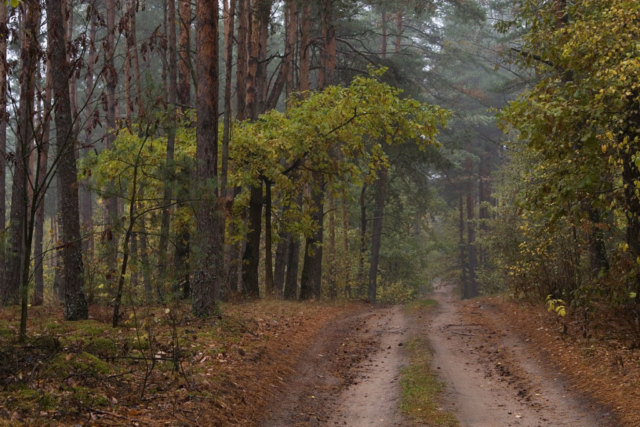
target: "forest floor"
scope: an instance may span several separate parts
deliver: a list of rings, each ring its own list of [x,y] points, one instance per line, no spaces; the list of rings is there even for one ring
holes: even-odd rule
[[[624,426],[640,426],[640,365],[637,352],[609,339],[579,339],[563,333],[557,316],[541,307],[497,297],[458,301],[451,287],[438,287],[431,297],[404,306],[374,307],[364,303],[328,304],[269,301],[223,305],[221,317],[205,320],[192,319],[187,306],[159,307],[126,312],[121,328],[110,328],[108,310],[93,309],[91,321],[66,323],[54,308],[33,308],[29,327],[30,343],[16,347],[17,309],[0,310],[0,426],[260,426],[264,427],[323,426]]]

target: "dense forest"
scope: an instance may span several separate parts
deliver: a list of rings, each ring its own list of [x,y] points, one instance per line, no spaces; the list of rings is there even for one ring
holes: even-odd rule
[[[6,311],[0,329],[4,341],[26,345],[46,333],[34,326],[32,316],[63,315],[64,322],[99,318],[114,328],[134,325],[142,307],[170,318],[177,335],[174,311],[196,318],[225,319],[225,309],[258,300],[409,302],[429,291],[435,280],[455,284],[463,299],[503,293],[548,307],[566,329],[577,329],[587,338],[598,315],[615,316],[629,333],[629,346],[640,346],[640,171],[639,4],[631,0],[397,0],[220,0],[13,0],[0,9],[0,233],[0,301]]]

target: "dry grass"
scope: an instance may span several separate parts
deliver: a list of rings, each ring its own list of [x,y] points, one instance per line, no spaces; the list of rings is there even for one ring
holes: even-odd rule
[[[18,323],[17,310],[11,308],[0,310],[0,426],[4,422],[13,425],[135,425],[254,425],[263,415],[265,406],[274,392],[285,385],[283,381],[310,340],[325,323],[349,307],[276,301],[261,301],[252,303],[222,305],[222,316],[203,320],[193,318],[186,305],[134,309],[129,307],[120,328],[110,328],[110,310],[91,308],[91,320],[71,323],[63,321],[58,308],[32,308],[28,330],[31,341],[27,346],[16,346],[15,339]]]

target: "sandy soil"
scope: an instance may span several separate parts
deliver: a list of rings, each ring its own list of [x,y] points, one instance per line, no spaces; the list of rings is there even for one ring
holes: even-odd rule
[[[429,341],[434,354],[434,370],[447,385],[440,407],[455,414],[461,427],[554,426],[590,427],[619,425],[607,410],[569,389],[564,379],[546,368],[536,349],[508,330],[508,326],[490,322],[476,323],[463,316],[461,303],[455,301],[450,287],[440,287],[434,295],[440,304],[432,315],[408,319],[401,307],[378,308],[337,318],[320,332],[297,364],[294,376],[285,380],[287,386],[275,400],[271,411],[260,425],[267,427],[306,426],[403,426],[412,425],[399,414],[399,379],[402,368],[407,362],[404,345],[411,337],[421,335]],[[480,305],[473,310],[486,310]],[[487,309],[487,318],[494,318]]]
[[[377,316],[369,321],[369,327],[373,329],[373,333],[378,335],[379,343],[379,350],[373,354],[359,368],[360,380],[343,391],[339,400],[341,402],[329,419],[329,425],[369,426],[399,426],[406,425],[398,411],[400,390],[399,383],[400,370],[405,363],[405,357],[403,348],[406,338],[407,328],[405,324],[405,317],[400,306],[382,310]]]
[[[434,295],[439,303],[438,311],[426,332],[434,352],[434,367],[447,385],[443,406],[456,415],[462,427],[505,426],[558,426],[587,427],[616,425],[609,413],[582,396],[577,396],[568,390],[564,380],[553,373],[533,357],[537,350],[528,346],[523,340],[506,330],[507,325],[484,325],[472,323],[461,317],[458,304],[454,303],[451,287],[439,287]],[[476,310],[485,309],[480,304]]]

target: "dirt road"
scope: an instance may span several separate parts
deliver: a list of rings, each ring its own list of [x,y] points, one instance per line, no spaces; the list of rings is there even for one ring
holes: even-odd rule
[[[426,331],[434,353],[434,367],[447,386],[443,406],[455,414],[462,427],[507,426],[557,426],[588,427],[616,425],[607,413],[585,398],[573,395],[563,380],[533,357],[537,350],[529,347],[527,343],[505,330],[504,325],[495,325],[491,328],[463,320],[453,300],[451,287],[441,287],[436,289],[434,297],[439,303],[438,311]],[[485,310],[480,304],[477,310]]]
[[[409,318],[401,307],[378,308],[336,320],[323,331],[299,362],[296,376],[285,381],[287,387],[277,399],[277,406],[261,425],[269,427],[283,426],[400,426],[413,425],[399,413],[401,370],[408,363],[404,345],[411,337],[420,336],[427,339],[433,351],[434,370],[446,385],[441,408],[455,414],[461,427],[544,426],[570,426],[574,427],[617,426],[610,414],[584,397],[572,394],[562,379],[547,369],[526,342],[511,334],[500,325],[475,324],[463,319],[458,304],[453,301],[451,288],[442,287],[436,290],[434,298],[440,303],[432,314],[421,319]]]

